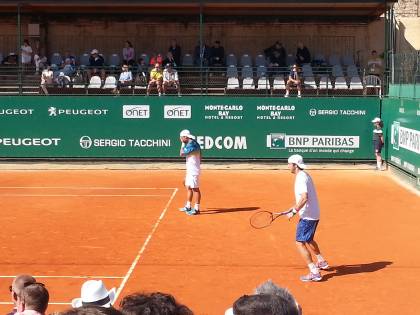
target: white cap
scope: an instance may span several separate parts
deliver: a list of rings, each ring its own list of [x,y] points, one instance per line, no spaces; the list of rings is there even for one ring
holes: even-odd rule
[[[93,49],[91,52],[91,54],[98,54],[98,50],[97,49]]]
[[[306,168],[306,166],[303,161],[303,159],[301,155],[296,154],[291,156],[288,159],[288,163],[292,164],[296,164],[299,168],[304,169]]]
[[[180,133],[180,137],[187,137],[191,139],[195,139],[195,136],[191,134],[189,130],[185,129],[186,130],[182,130]]]
[[[378,117],[377,117],[373,119],[372,122],[373,123],[381,122],[381,119]]]

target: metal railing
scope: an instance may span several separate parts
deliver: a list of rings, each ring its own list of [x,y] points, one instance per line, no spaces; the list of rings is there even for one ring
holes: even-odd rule
[[[182,95],[219,95],[242,96],[256,95],[269,97],[274,96],[283,96],[285,92],[290,68],[286,67],[271,68],[266,66],[260,67],[184,67],[177,68]],[[15,65],[1,65],[0,70],[0,95],[32,95],[36,94],[55,95],[113,95],[115,91],[115,81],[119,79],[120,67],[104,67],[95,73],[102,78],[97,85],[90,84],[90,80],[94,75],[93,70],[88,67],[79,68],[70,76],[59,75],[63,71],[57,68],[54,71],[54,79],[52,84],[46,84],[41,88],[41,73],[36,71],[34,67],[19,68]],[[344,67],[339,71],[330,67],[322,66],[312,66],[309,71],[304,68],[301,74],[302,80],[302,96],[368,96],[379,96],[383,88],[381,78],[368,76],[363,68],[353,68],[352,74]],[[133,66],[132,71],[134,80],[120,89],[120,94],[146,95],[150,68],[141,70]],[[291,86],[291,96],[296,95],[297,86]],[[167,95],[177,94],[175,89],[168,89]],[[151,91],[150,95],[157,95],[157,90],[155,86]],[[115,77],[111,81],[106,77]]]

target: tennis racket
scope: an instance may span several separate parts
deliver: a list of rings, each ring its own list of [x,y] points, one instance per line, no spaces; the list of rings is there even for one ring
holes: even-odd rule
[[[261,229],[270,226],[272,222],[276,219],[281,216],[286,215],[292,211],[294,209],[289,209],[289,210],[281,212],[260,211],[253,214],[250,218],[250,224],[253,228],[257,229]]]

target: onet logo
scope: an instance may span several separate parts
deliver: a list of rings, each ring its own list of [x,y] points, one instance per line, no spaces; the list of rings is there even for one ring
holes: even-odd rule
[[[57,108],[55,107],[50,107],[48,108],[49,116],[57,116]]]
[[[81,148],[85,149],[89,149],[92,145],[92,139],[88,136],[82,136],[80,139],[80,144]]]

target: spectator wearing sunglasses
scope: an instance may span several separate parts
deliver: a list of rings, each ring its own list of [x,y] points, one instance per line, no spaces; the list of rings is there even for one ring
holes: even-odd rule
[[[10,285],[9,290],[11,294],[11,298],[14,306],[13,310],[9,313],[6,315],[12,315],[16,313],[17,311],[17,301],[19,296],[20,296],[24,286],[36,282],[36,279],[31,276],[26,274],[22,274],[15,277],[13,281],[11,287]]]

